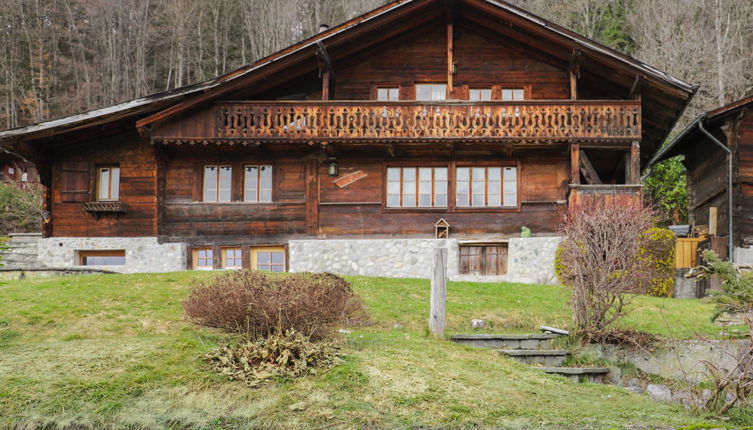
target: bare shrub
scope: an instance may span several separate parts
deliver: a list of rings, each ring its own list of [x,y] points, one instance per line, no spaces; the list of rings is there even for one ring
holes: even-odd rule
[[[605,328],[627,313],[627,306],[633,294],[644,293],[650,273],[638,257],[641,234],[652,226],[652,211],[638,203],[633,204],[599,203],[585,201],[565,212],[561,229],[564,236],[568,238],[563,244],[559,259],[564,269],[559,271],[563,283],[573,288],[571,301],[574,324],[580,332],[604,332]]]
[[[196,284],[183,303],[184,311],[190,320],[200,325],[246,334],[252,338],[264,337],[292,329],[315,340],[328,337],[339,325],[351,325],[365,321],[366,315],[360,298],[353,292],[349,283],[340,277],[329,273],[319,274],[304,273],[281,276],[255,271],[239,271],[225,274]]]

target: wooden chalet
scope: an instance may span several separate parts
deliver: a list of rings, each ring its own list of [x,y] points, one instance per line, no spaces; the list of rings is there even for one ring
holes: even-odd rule
[[[526,225],[537,238],[556,235],[560,209],[584,199],[641,199],[640,170],[666,137],[696,90],[693,86],[503,1],[481,0],[399,0],[324,31],[261,60],[210,81],[99,110],[0,133],[0,145],[35,162],[47,191],[46,206],[52,215],[40,243],[40,265],[124,265],[124,271],[230,268],[246,267],[273,270],[332,270],[344,273],[423,276],[426,250],[437,242],[451,247],[450,275],[502,275],[513,269],[513,240]],[[437,222],[444,220],[439,240]]]
[[[718,250],[726,257],[731,249],[735,263],[753,265],[753,214],[753,97],[748,97],[730,104],[702,114],[650,161],[651,165],[679,155],[684,156],[682,161],[687,170],[688,184],[688,206],[689,222],[708,231],[710,236],[729,239],[732,230],[730,248]]]
[[[0,182],[8,184],[12,184],[25,189],[39,183],[39,176],[33,163],[19,158],[10,154],[0,151]]]

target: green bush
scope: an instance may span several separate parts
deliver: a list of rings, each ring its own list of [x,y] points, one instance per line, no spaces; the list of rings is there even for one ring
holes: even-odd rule
[[[42,190],[40,186],[23,189],[11,184],[0,183],[0,236],[13,232],[39,232],[41,228],[43,210],[42,203]]]
[[[640,247],[637,256],[640,262],[648,268],[651,275],[643,289],[650,295],[661,297],[670,297],[673,291],[675,270],[674,268],[675,260],[675,249],[676,237],[673,232],[665,228],[654,227],[649,229],[640,235]]]

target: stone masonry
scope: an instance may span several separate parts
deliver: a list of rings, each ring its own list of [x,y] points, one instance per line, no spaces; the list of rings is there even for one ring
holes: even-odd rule
[[[165,272],[185,270],[186,266],[186,246],[182,243],[158,243],[157,237],[110,237],[88,238],[55,237],[40,239],[38,243],[38,265],[46,267],[56,268],[85,267],[79,265],[78,256],[78,250],[126,250],[126,264],[118,266],[84,266],[88,268],[98,268],[123,273],[158,272]]]
[[[450,280],[465,281],[489,281],[531,283],[558,283],[554,274],[554,257],[556,249],[562,239],[558,237],[509,238],[508,275],[492,277],[459,275],[459,242],[455,239],[373,239],[351,240],[293,240],[289,242],[289,265],[292,272],[330,272],[347,275],[418,278],[430,279],[433,251],[435,247],[448,247],[448,264],[447,273]]]

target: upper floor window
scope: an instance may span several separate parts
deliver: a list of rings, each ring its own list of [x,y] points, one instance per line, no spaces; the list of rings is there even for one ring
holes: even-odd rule
[[[438,101],[445,100],[446,98],[447,87],[446,84],[416,84],[415,88],[416,92],[416,101]]]
[[[447,167],[389,167],[387,171],[387,207],[447,207]]]
[[[377,101],[399,101],[399,87],[377,87]]]
[[[517,207],[517,167],[458,167],[456,171],[456,206],[461,207]]]
[[[469,101],[492,101],[492,89],[488,87],[486,88],[469,88]]]
[[[203,202],[231,202],[232,177],[232,167],[224,165],[209,165],[204,167],[203,186]]]
[[[272,165],[246,165],[244,175],[244,201],[249,202],[272,202]]]
[[[119,197],[120,170],[119,167],[114,166],[98,167],[97,170],[97,201],[117,201]]]
[[[525,100],[525,94],[524,89],[520,88],[502,88],[501,93],[502,101],[520,101]]]

